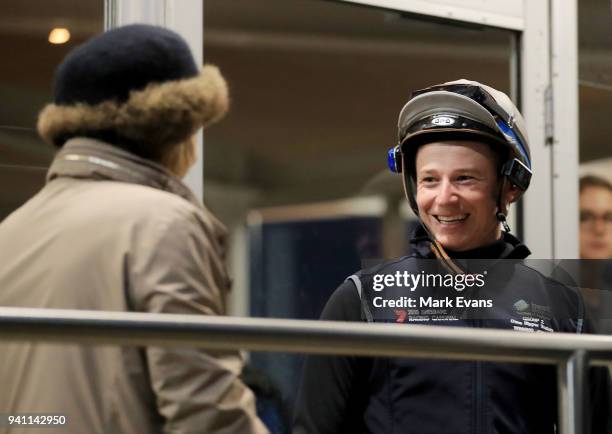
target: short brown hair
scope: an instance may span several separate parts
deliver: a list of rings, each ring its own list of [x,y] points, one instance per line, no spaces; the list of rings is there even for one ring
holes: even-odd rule
[[[605,179],[597,176],[591,175],[586,175],[581,177],[579,181],[579,192],[582,193],[585,188],[592,187],[598,187],[606,189],[612,193],[612,184]]]

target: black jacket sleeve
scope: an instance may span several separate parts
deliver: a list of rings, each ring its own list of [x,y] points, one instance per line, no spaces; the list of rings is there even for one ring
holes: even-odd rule
[[[350,356],[308,356],[305,362],[294,414],[294,434],[306,434],[359,433],[364,431],[362,418],[367,398],[367,384],[369,359]],[[361,321],[360,299],[354,284],[346,280],[332,295],[328,301],[321,316],[322,320]]]

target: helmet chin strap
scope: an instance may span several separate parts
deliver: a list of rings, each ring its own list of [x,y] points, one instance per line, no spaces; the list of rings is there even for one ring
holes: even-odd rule
[[[424,227],[426,231],[429,235],[432,241],[430,247],[436,258],[440,260],[442,264],[446,269],[452,273],[457,274],[465,274],[465,271],[447,254],[445,250],[441,244],[433,235],[429,230],[425,224],[421,221],[422,226]]]
[[[503,227],[505,232],[510,233],[511,230],[507,222],[507,217],[508,211],[503,199],[504,192],[505,186],[506,188],[507,180],[505,176],[504,176],[501,183],[497,201],[497,210],[496,217],[501,223]]]

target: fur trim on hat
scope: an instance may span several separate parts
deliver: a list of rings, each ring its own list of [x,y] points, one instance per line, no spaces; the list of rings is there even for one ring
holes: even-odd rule
[[[179,143],[186,139],[198,130],[222,118],[228,110],[229,102],[227,84],[216,66],[205,65],[198,76],[192,78],[160,83],[152,83],[142,90],[131,92],[128,100],[123,103],[111,100],[95,105],[82,104],[62,105],[49,104],[40,112],[37,125],[38,131],[45,142],[57,146],[63,145],[57,142],[68,136],[87,135],[88,132],[105,131],[114,131],[119,135],[136,142],[149,144],[155,147]]]

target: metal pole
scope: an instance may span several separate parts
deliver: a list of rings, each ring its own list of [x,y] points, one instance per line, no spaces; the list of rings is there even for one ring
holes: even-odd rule
[[[560,426],[560,434],[582,434],[590,432],[590,427],[588,411],[589,407],[588,402],[588,380],[587,376],[588,364],[587,352],[583,350],[578,350],[571,355],[568,359],[558,364],[558,418]]]
[[[522,363],[558,364],[569,358],[576,350],[589,351],[592,364],[607,364],[612,358],[612,337],[596,336],[580,336],[562,333],[522,333],[510,330],[476,329],[471,328],[416,325],[407,327],[390,324],[373,324],[321,321],[295,320],[122,312],[18,308],[0,307],[0,340],[51,342],[69,342],[139,346],[175,346],[217,349],[241,349],[264,351],[377,356],[391,356],[470,360],[504,361]]]

